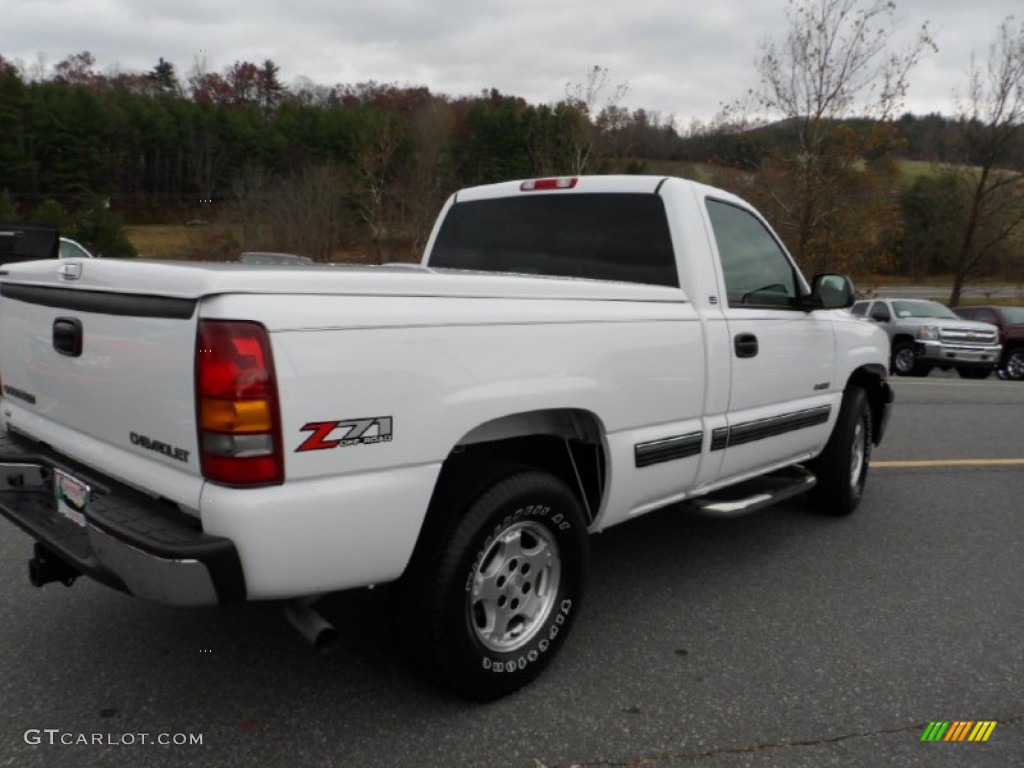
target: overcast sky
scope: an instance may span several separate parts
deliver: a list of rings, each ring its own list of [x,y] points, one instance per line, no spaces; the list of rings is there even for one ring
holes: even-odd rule
[[[205,57],[209,70],[220,71],[238,59],[260,63],[269,57],[280,66],[282,79],[290,85],[301,75],[326,85],[369,81],[427,86],[431,91],[456,96],[473,95],[492,87],[535,103],[553,103],[564,97],[566,82],[581,82],[595,64],[608,68],[610,83],[629,82],[629,91],[622,105],[672,115],[684,126],[693,118],[711,120],[722,103],[735,101],[757,82],[754,62],[761,40],[784,38],[786,0],[361,0],[0,0],[0,54],[31,67],[42,53],[51,66],[69,54],[87,50],[96,56],[98,70],[149,71],[160,56],[176,65],[180,77],[186,75],[198,57]],[[916,113],[952,113],[954,88],[962,92],[972,51],[983,61],[1001,20],[1021,8],[1021,0],[897,0],[897,16],[907,41],[928,20],[940,50],[916,68],[905,108]]]

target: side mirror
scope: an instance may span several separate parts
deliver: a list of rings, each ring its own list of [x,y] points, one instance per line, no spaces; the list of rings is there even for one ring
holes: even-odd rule
[[[805,298],[805,308],[809,311],[815,309],[838,309],[852,307],[856,300],[856,296],[854,286],[850,278],[844,275],[827,273],[817,275],[813,278],[811,295]]]

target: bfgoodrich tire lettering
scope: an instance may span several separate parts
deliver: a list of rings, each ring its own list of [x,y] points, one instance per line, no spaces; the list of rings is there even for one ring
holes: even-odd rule
[[[850,386],[844,393],[838,417],[831,436],[822,454],[809,464],[817,479],[817,484],[809,495],[809,500],[815,511],[834,516],[844,516],[850,514],[860,503],[867,477],[872,441],[872,423],[870,406],[865,391],[858,386]]]
[[[415,654],[429,674],[465,697],[476,700],[492,700],[511,693],[536,678],[562,645],[580,607],[587,560],[587,532],[580,504],[568,487],[553,475],[529,469],[501,479],[480,495],[457,521],[449,537],[438,541],[434,555],[422,558],[418,567],[403,579],[422,609],[407,617],[419,625],[407,627],[417,647]],[[395,622],[401,631],[404,616],[396,615]]]

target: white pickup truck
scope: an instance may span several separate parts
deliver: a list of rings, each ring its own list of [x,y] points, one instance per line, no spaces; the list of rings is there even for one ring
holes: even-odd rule
[[[737,515],[803,492],[824,514],[845,515],[858,506],[872,446],[882,438],[892,397],[888,384],[889,344],[883,331],[850,315],[853,287],[842,275],[820,276],[808,285],[769,226],[749,205],[727,192],[672,177],[578,177],[505,183],[459,191],[445,204],[419,265],[396,267],[281,266],[69,260],[8,265],[0,270],[1,513],[37,540],[29,571],[33,583],[70,582],[82,574],[139,597],[177,605],[223,604],[243,600],[285,599],[294,624],[313,635],[325,627],[308,603],[323,593],[390,582],[401,634],[426,671],[470,699],[495,699],[534,679],[561,645],[582,604],[589,534],[673,503],[710,515]]]

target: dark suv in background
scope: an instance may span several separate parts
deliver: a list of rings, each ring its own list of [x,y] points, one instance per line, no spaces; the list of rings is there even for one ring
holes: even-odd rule
[[[999,328],[999,336],[1002,347],[1002,353],[999,364],[999,374],[1001,378],[1020,381],[1024,379],[1024,307],[980,306],[976,307],[959,307],[954,310],[957,315],[965,319],[989,323]]]
[[[0,222],[0,264],[41,259],[58,258],[60,254],[60,240],[58,230],[54,227],[42,224],[30,223]]]

